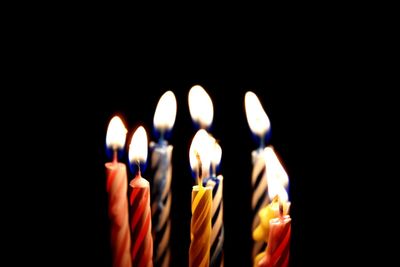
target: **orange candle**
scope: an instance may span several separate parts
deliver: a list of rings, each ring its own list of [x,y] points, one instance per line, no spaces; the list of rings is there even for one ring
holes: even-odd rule
[[[132,171],[134,174],[134,178],[130,183],[130,194],[129,198],[130,208],[130,221],[132,245],[131,250],[132,266],[137,267],[152,267],[153,263],[152,259],[153,255],[153,241],[151,233],[151,219],[150,196],[150,191],[149,182],[142,177],[141,176],[141,169],[144,170],[147,156],[147,136],[144,129],[141,125],[133,134],[129,150],[129,160],[131,164]]]
[[[196,133],[189,151],[190,162],[192,170],[196,170],[197,184],[192,190],[192,207],[191,230],[191,242],[189,250],[189,267],[200,267],[209,266],[210,262],[210,245],[211,229],[212,195],[212,188],[203,186],[204,173],[210,169],[210,160],[207,154],[209,148],[210,140],[208,134],[205,130],[200,130]]]
[[[106,183],[106,189],[108,193],[109,206],[108,207],[108,212],[111,223],[111,237],[112,259],[112,267],[131,267],[131,262],[130,249],[131,243],[129,227],[127,192],[127,173],[125,164],[118,162],[117,159],[118,150],[124,147],[126,136],[126,129],[121,119],[117,115],[111,119],[108,127],[106,139],[106,144],[108,149],[112,149],[113,153],[113,161],[105,164],[107,176]]]

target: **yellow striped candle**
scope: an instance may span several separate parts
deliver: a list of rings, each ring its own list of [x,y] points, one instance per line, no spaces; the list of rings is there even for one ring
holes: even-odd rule
[[[210,146],[210,141],[208,133],[202,129],[197,132],[193,139],[189,152],[189,156],[191,168],[195,171],[197,179],[197,185],[192,188],[192,213],[190,233],[190,237],[191,241],[189,249],[189,267],[200,267],[209,266],[210,262],[210,249],[211,227],[212,197],[212,187],[203,187],[203,179],[210,167],[210,161],[209,152],[211,151]]]

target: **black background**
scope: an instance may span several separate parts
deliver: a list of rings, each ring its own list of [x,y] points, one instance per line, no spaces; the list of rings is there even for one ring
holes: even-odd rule
[[[23,86],[31,89],[19,97],[31,102],[23,107],[24,129],[21,134],[35,140],[32,151],[37,152],[26,162],[34,164],[18,169],[28,171],[22,180],[24,193],[19,192],[21,204],[29,212],[20,214],[30,224],[17,240],[23,240],[33,253],[29,260],[37,259],[42,265],[99,266],[111,266],[104,163],[108,160],[105,153],[106,128],[113,115],[118,114],[124,118],[128,128],[127,145],[134,130],[141,124],[146,128],[150,140],[154,140],[152,121],[158,100],[165,91],[172,90],[177,97],[177,117],[169,143],[173,145],[172,210],[172,232],[171,241],[173,266],[187,266],[189,244],[191,177],[188,156],[189,147],[196,130],[191,121],[187,100],[188,92],[193,85],[199,84],[205,88],[214,103],[214,119],[210,131],[220,142],[222,149],[221,173],[224,177],[225,266],[251,266],[250,198],[251,152],[257,147],[246,120],[244,106],[244,94],[250,90],[257,94],[270,119],[272,132],[270,141],[281,158],[289,176],[292,225],[291,266],[321,266],[321,260],[328,251],[324,243],[335,238],[327,233],[326,209],[318,206],[327,204],[324,194],[335,189],[326,182],[334,169],[326,169],[327,155],[334,145],[324,133],[331,130],[330,117],[325,114],[327,104],[337,92],[332,86],[332,78],[326,78],[324,50],[321,54],[313,41],[295,24],[281,30],[264,30],[256,34],[232,35],[227,31],[216,39],[200,35],[177,42],[168,42],[176,36],[166,28],[156,32],[146,30],[146,34],[135,35],[135,31],[126,32],[118,29],[118,22],[110,25],[89,20],[69,30],[68,25],[54,28],[55,37],[39,43],[39,48],[29,50],[24,67],[29,74],[15,80],[23,82]],[[238,41],[247,43],[247,47],[238,45]],[[33,180],[31,170],[38,176]],[[44,245],[36,245],[42,240]]]

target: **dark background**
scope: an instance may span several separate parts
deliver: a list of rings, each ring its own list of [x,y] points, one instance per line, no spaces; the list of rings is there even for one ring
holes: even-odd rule
[[[316,194],[312,189],[318,183],[314,161],[318,155],[313,153],[313,128],[309,110],[305,107],[310,104],[304,92],[292,88],[303,86],[295,77],[274,72],[252,77],[227,76],[216,78],[178,75],[166,78],[154,76],[144,77],[134,73],[122,74],[108,66],[96,67],[96,72],[90,70],[90,78],[85,79],[86,85],[93,89],[93,93],[80,97],[77,90],[67,96],[69,112],[62,116],[60,130],[63,134],[58,143],[66,152],[60,162],[65,168],[62,181],[54,195],[54,199],[63,209],[55,212],[60,217],[54,227],[55,244],[62,244],[62,255],[73,264],[88,264],[94,266],[110,266],[111,258],[109,242],[109,221],[107,215],[107,195],[105,189],[105,174],[104,163],[108,161],[105,151],[105,140],[108,123],[113,115],[118,114],[124,118],[128,129],[127,146],[134,130],[140,125],[144,125],[150,140],[154,140],[152,121],[158,100],[165,91],[172,90],[177,97],[177,117],[169,143],[173,145],[172,206],[171,210],[172,222],[171,246],[172,250],[172,266],[187,266],[190,228],[190,200],[192,181],[188,159],[189,147],[196,130],[191,120],[187,100],[189,89],[196,84],[203,86],[212,99],[214,107],[214,118],[210,132],[219,140],[223,151],[220,171],[224,178],[225,266],[250,266],[251,224],[250,202],[251,196],[250,177],[252,168],[251,161],[251,152],[257,147],[247,123],[244,107],[244,95],[249,89],[257,94],[271,121],[272,133],[270,141],[281,158],[290,180],[290,192],[292,224],[291,266],[304,266],[316,264],[314,255],[319,247],[312,239],[318,226],[314,224],[313,204]],[[127,163],[127,151],[121,161]],[[142,175],[148,179],[148,169]]]

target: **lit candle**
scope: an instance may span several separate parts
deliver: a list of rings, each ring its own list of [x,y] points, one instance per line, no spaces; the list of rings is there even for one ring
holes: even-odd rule
[[[289,215],[284,216],[281,211],[278,218],[271,219],[269,223],[270,225],[270,232],[268,241],[268,245],[266,249],[265,255],[258,264],[259,267],[285,267],[289,266],[290,245],[291,231],[291,219]]]
[[[122,150],[124,148],[127,131],[121,119],[117,115],[111,119],[108,128],[106,138],[106,145],[108,150],[112,151],[113,157],[112,161],[105,164],[107,176],[106,185],[106,189],[108,193],[108,202],[109,200],[108,212],[111,223],[111,237],[112,259],[112,267],[122,267],[131,266],[131,262],[130,249],[131,243],[129,227],[128,204],[127,197],[127,173],[125,164],[118,162],[117,156],[118,150]]]
[[[209,266],[210,262],[210,246],[211,224],[212,192],[211,187],[204,187],[202,181],[205,176],[204,174],[206,170],[209,170],[210,164],[209,154],[210,149],[209,147],[210,141],[208,133],[203,129],[197,132],[193,139],[189,152],[190,163],[192,170],[196,173],[197,185],[192,188],[192,203],[191,234],[191,241],[189,251],[189,267],[200,267]]]
[[[145,129],[141,126],[135,131],[132,137],[129,149],[129,156],[130,166],[134,177],[129,184],[130,188],[130,194],[129,198],[130,204],[130,221],[132,245],[131,250],[132,262],[132,266],[149,267],[153,266],[153,242],[151,234],[151,220],[150,193],[149,182],[142,177],[141,176],[141,171],[144,171],[147,157],[147,137]]]
[[[250,128],[253,134],[259,141],[259,146],[256,150],[252,151],[252,159],[253,167],[251,176],[252,194],[252,231],[254,231],[260,221],[258,214],[261,208],[268,204],[267,189],[268,185],[265,176],[265,162],[263,154],[264,145],[267,134],[270,133],[270,121],[261,104],[258,98],[254,93],[249,91],[245,95],[245,108],[247,120]],[[253,257],[265,249],[265,242],[255,241],[253,239],[252,254]]]
[[[287,221],[285,216],[289,214],[290,204],[287,192],[285,188],[288,186],[288,176],[272,147],[268,147],[264,149],[264,154],[266,165],[266,176],[268,183],[268,192],[269,198],[273,200],[270,204],[262,208],[259,213],[260,223],[254,231],[253,236],[254,239],[262,242],[267,242],[267,251],[269,250],[276,251],[274,244],[269,248],[271,240],[275,243],[280,243],[282,242],[278,236],[271,239],[271,234],[273,236],[272,225],[286,225]],[[254,260],[254,266],[258,266],[262,258],[265,258],[265,250],[256,256]],[[277,229],[286,228],[286,226],[273,226]],[[268,266],[288,266],[286,265],[265,265]],[[280,219],[271,224],[272,219]],[[277,232],[275,235],[282,230],[273,230]],[[283,256],[286,257],[286,250]],[[288,257],[289,250],[287,251],[287,259]],[[289,232],[289,239],[290,237],[290,230]],[[287,245],[285,240],[285,246]]]
[[[195,85],[190,89],[188,97],[189,109],[191,117],[193,121],[199,128],[204,129],[208,129],[212,123],[213,117],[213,106],[212,101],[210,97],[201,85]]]
[[[173,146],[169,145],[165,138],[167,134],[173,126],[175,121],[177,107],[175,96],[171,90],[163,94],[158,103],[156,109],[153,122],[156,132],[159,136],[158,143],[151,142],[150,147],[152,152],[151,157],[151,169],[152,175],[151,186],[152,190],[151,199],[152,221],[153,228],[152,233],[154,245],[154,251],[153,253],[155,266],[169,266],[170,258],[170,249],[169,247],[171,223],[170,225],[171,189],[172,167],[171,163]]]
[[[210,244],[210,266],[218,267],[223,266],[223,249],[224,237],[223,214],[223,175],[217,175],[217,168],[220,163],[222,155],[222,150],[220,146],[213,137],[210,136],[211,146],[212,151],[211,154],[211,175],[204,182],[205,185],[210,187],[213,189],[212,216],[212,228]]]

